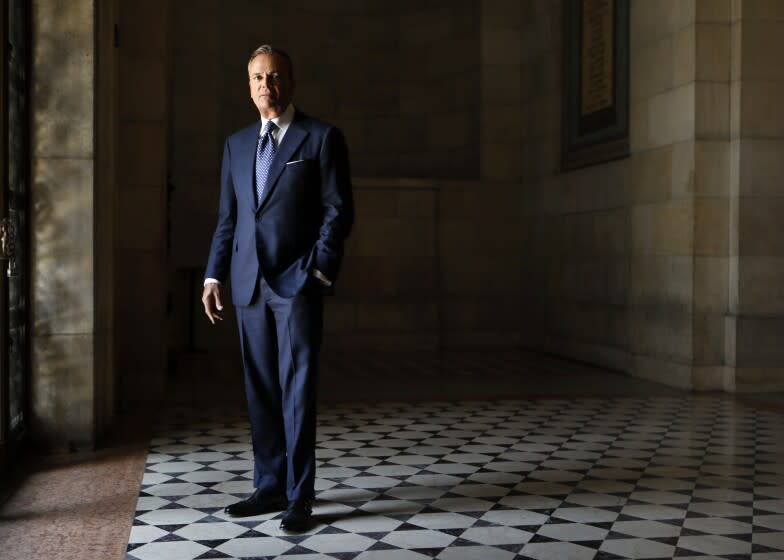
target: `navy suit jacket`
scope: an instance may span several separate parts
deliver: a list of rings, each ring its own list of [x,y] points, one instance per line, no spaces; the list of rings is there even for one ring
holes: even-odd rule
[[[260,273],[275,293],[284,298],[292,297],[304,289],[307,282],[313,282],[312,269],[317,269],[334,284],[342,260],[344,240],[349,233],[353,222],[353,200],[346,143],[339,129],[296,111],[272,162],[261,203],[257,205],[254,182],[256,147],[261,125],[258,121],[229,136],[225,142],[221,172],[218,221],[212,242],[205,277],[224,281],[230,271],[233,303],[240,306],[250,305]]]

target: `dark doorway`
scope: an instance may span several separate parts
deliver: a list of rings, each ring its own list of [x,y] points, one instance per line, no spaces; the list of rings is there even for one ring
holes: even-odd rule
[[[0,466],[4,468],[12,464],[26,438],[29,424],[28,265],[28,224],[30,161],[29,122],[29,32],[30,28],[29,3],[24,0],[6,0],[2,5],[2,42],[6,63],[3,68],[2,108],[3,152],[2,165],[4,181],[0,190],[0,230],[2,234],[0,249]]]

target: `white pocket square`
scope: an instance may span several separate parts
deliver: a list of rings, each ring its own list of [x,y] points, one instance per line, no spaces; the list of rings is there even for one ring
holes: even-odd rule
[[[296,160],[287,162],[286,165],[291,165],[297,163],[303,162],[306,160],[302,159],[299,159],[301,160]]]

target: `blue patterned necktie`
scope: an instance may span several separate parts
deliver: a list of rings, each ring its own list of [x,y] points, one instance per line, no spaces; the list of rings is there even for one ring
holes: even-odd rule
[[[275,142],[272,136],[272,132],[278,128],[276,124],[270,120],[266,125],[264,131],[259,140],[257,146],[255,172],[256,184],[257,206],[261,202],[270,167],[276,152]]]

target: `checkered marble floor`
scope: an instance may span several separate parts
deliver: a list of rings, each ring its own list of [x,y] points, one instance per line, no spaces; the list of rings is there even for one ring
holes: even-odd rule
[[[553,400],[549,399],[336,405],[320,410],[315,525],[307,534],[289,535],[279,531],[279,513],[237,520],[224,516],[223,508],[253,491],[248,421],[238,409],[172,410],[160,424],[151,445],[126,558],[148,560],[226,558],[347,559],[504,559],[575,560],[628,558],[733,559],[784,560],[784,413],[755,409],[722,397],[684,397]]]

